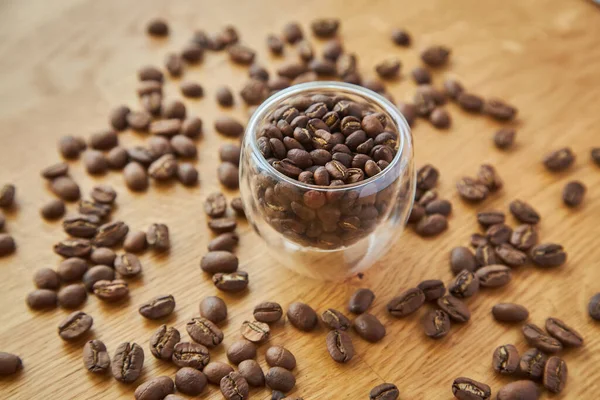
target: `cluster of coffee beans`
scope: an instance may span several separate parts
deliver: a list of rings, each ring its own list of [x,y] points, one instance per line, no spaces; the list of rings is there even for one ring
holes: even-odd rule
[[[16,190],[15,186],[11,184],[4,184],[0,189],[0,257],[8,255],[14,252],[16,248],[16,244],[13,237],[10,234],[2,233],[6,224],[6,219],[2,209],[7,209],[13,207]]]
[[[438,199],[438,193],[435,189],[439,179],[439,172],[432,164],[427,164],[417,170],[417,177],[415,199],[408,222],[414,224],[415,232],[421,236],[428,237],[438,235],[447,229],[448,225],[447,219],[452,211],[452,206],[451,202],[445,199]]]
[[[543,163],[546,169],[553,173],[562,172],[567,170],[574,164],[576,157],[573,151],[569,147],[565,147],[546,154],[543,159]],[[563,189],[562,194],[563,203],[570,208],[576,208],[583,202],[587,189],[585,185],[581,182],[576,180],[567,183]],[[599,149],[592,149],[591,156],[592,156],[592,160],[600,165]]]

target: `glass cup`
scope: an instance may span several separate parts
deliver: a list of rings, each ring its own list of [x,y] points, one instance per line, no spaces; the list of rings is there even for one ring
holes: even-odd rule
[[[240,163],[240,191],[249,223],[266,242],[268,249],[277,260],[287,267],[307,276],[327,280],[340,280],[367,269],[389,249],[392,240],[402,232],[412,207],[415,193],[415,175],[412,139],[408,124],[396,107],[383,97],[372,91],[352,84],[333,82],[311,82],[290,87],[271,96],[254,113],[245,132]],[[380,153],[376,145],[369,154],[383,169],[377,174],[349,184],[337,181],[337,185],[321,186],[303,182],[286,175],[285,162],[273,158],[267,159],[263,154],[270,135],[269,128],[282,119],[292,119],[297,111],[288,111],[293,107],[302,111],[311,104],[318,101],[324,102],[328,111],[336,111],[340,119],[345,116],[363,117],[376,112],[386,131],[390,132],[395,153]],[[290,137],[295,122],[282,122],[283,134]]]

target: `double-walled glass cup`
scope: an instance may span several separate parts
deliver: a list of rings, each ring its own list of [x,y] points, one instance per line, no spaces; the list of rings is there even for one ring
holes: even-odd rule
[[[248,221],[259,235],[267,242],[267,247],[274,257],[284,265],[304,275],[327,280],[339,280],[367,269],[389,249],[392,241],[402,232],[412,206],[415,192],[415,174],[411,133],[407,123],[396,107],[380,95],[359,86],[335,82],[312,82],[293,86],[270,97],[254,113],[245,132],[240,164],[240,189]],[[374,160],[387,157],[380,172],[357,182],[335,186],[322,186],[302,182],[281,172],[285,165],[264,157],[261,147],[269,133],[266,127],[275,124],[285,110],[305,107],[312,102],[323,101],[329,111],[336,111],[340,118],[347,116],[363,117],[376,112],[386,131],[392,133],[395,155],[375,155]]]

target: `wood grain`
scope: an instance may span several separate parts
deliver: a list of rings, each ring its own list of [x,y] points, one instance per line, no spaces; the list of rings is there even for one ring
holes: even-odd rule
[[[376,345],[354,338],[357,355],[347,366],[334,363],[326,352],[324,328],[309,334],[298,332],[287,323],[276,326],[270,344],[285,344],[298,358],[296,394],[306,399],[365,399],[371,387],[386,381],[399,385],[402,399],[451,399],[451,381],[460,375],[486,382],[496,391],[510,379],[496,375],[489,364],[495,346],[514,342],[521,352],[527,347],[518,328],[493,322],[490,307],[500,301],[516,301],[531,309],[531,321],[542,325],[548,315],[564,319],[585,336],[585,347],[562,353],[569,366],[569,382],[563,394],[552,398],[591,399],[600,388],[600,326],[586,314],[587,299],[600,290],[600,169],[588,160],[591,146],[600,146],[598,100],[600,96],[600,12],[589,1],[506,1],[500,4],[474,0],[436,1],[282,1],[179,1],[5,0],[0,6],[0,183],[12,182],[18,186],[17,206],[7,214],[7,229],[18,240],[18,253],[0,261],[0,350],[20,354],[26,368],[16,376],[0,379],[0,399],[104,399],[131,398],[136,385],[122,385],[110,377],[97,377],[84,370],[81,358],[82,343],[64,344],[55,331],[66,310],[38,313],[28,310],[24,297],[33,288],[32,273],[40,267],[56,267],[60,260],[50,249],[63,234],[59,223],[45,223],[39,216],[39,206],[52,197],[38,171],[57,160],[56,139],[65,134],[85,135],[106,127],[109,107],[124,103],[137,107],[135,71],[143,64],[161,64],[166,52],[179,50],[197,27],[213,32],[229,22],[237,25],[245,43],[258,50],[258,60],[273,69],[280,61],[269,56],[264,43],[267,33],[279,32],[284,23],[294,18],[306,26],[316,16],[340,16],[346,49],[357,52],[365,77],[374,74],[374,64],[388,56],[398,56],[404,64],[404,78],[388,86],[396,100],[409,100],[415,88],[407,73],[419,63],[417,50],[429,44],[445,44],[453,48],[452,66],[435,74],[436,85],[446,76],[458,76],[473,92],[506,99],[520,108],[517,147],[506,153],[492,147],[492,134],[500,126],[486,118],[468,116],[452,104],[453,128],[442,133],[421,120],[414,130],[417,165],[431,162],[442,170],[439,193],[455,205],[448,232],[427,241],[407,230],[362,280],[355,278],[339,284],[317,282],[285,270],[266,255],[264,245],[245,223],[240,223],[241,245],[237,253],[252,282],[248,294],[236,296],[219,293],[198,266],[210,238],[202,208],[202,198],[219,187],[215,174],[218,145],[226,141],[211,129],[214,118],[224,112],[244,119],[248,113],[238,96],[233,111],[220,110],[214,99],[216,87],[225,82],[237,91],[247,76],[244,68],[230,65],[225,54],[208,54],[201,66],[188,69],[185,76],[203,83],[206,98],[187,102],[189,110],[205,121],[205,135],[199,144],[200,187],[189,189],[177,184],[153,186],[145,194],[133,194],[124,188],[122,175],[112,172],[101,178],[88,178],[79,162],[71,163],[72,174],[86,194],[98,181],[114,185],[120,191],[115,217],[128,222],[132,229],[144,229],[155,221],[171,226],[173,247],[169,255],[143,254],[144,276],[131,283],[131,299],[126,305],[110,306],[90,297],[83,309],[94,317],[93,337],[104,341],[112,354],[119,343],[134,340],[146,350],[146,363],[139,383],[159,375],[175,376],[175,366],[155,360],[148,351],[149,337],[160,323],[146,321],[137,313],[137,306],[155,295],[173,293],[177,300],[176,312],[167,322],[182,330],[187,319],[198,314],[198,303],[203,296],[218,294],[230,305],[224,344],[212,352],[212,360],[224,360],[226,347],[239,337],[238,329],[257,303],[269,299],[284,305],[303,300],[319,311],[331,307],[344,310],[349,295],[358,287],[371,287],[378,295],[371,311],[386,324],[387,337]],[[447,252],[456,245],[466,245],[469,235],[477,229],[474,211],[491,208],[506,210],[509,200],[523,198],[541,211],[541,239],[564,244],[570,256],[566,265],[549,272],[530,266],[519,269],[509,287],[485,292],[468,301],[474,316],[469,324],[453,327],[451,334],[438,342],[425,338],[419,326],[419,314],[399,321],[385,313],[385,304],[393,296],[427,278],[451,279]],[[472,175],[483,161],[495,165],[506,182],[504,190],[477,207],[464,204],[455,193],[454,184],[462,175]],[[570,145],[578,157],[573,169],[558,175],[545,172],[540,160],[545,152]],[[584,204],[574,211],[563,207],[560,197],[565,182],[578,178],[589,188]],[[144,34],[145,22],[161,14],[171,22],[172,34],[167,40],[151,40]],[[411,49],[396,48],[388,38],[392,27],[405,26],[415,37]],[[142,143],[145,137],[127,132],[119,137],[123,144]],[[167,98],[180,97],[176,81],[166,83]],[[217,387],[209,387],[200,398],[221,399]],[[269,399],[268,390],[251,390],[251,398]],[[263,356],[267,346],[261,346],[258,360],[266,368]],[[286,58],[295,55],[286,47]]]

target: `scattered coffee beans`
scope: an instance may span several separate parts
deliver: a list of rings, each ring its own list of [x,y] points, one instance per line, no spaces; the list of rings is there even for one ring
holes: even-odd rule
[[[561,342],[547,334],[541,328],[536,325],[532,323],[528,323],[522,327],[522,331],[525,338],[530,345],[535,347],[547,353],[555,353],[562,350],[562,346]]]

